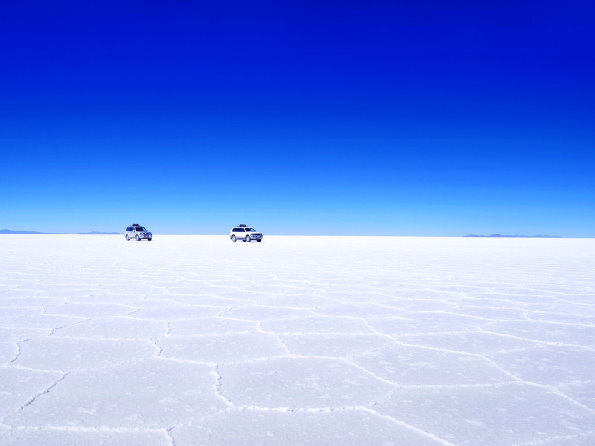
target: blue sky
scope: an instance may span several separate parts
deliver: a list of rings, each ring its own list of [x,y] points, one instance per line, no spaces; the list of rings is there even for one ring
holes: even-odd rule
[[[462,235],[470,233],[547,234],[578,237],[595,235],[595,36],[592,30],[595,8],[587,2],[554,3],[542,2],[226,2],[145,0],[137,2],[14,2],[2,5],[0,60],[0,228],[62,232],[119,231],[132,222],[140,222],[157,233],[225,233],[234,223],[248,223],[269,234]]]

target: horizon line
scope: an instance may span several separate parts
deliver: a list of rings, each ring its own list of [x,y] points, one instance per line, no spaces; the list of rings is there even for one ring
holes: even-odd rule
[[[566,239],[570,238],[575,239],[588,239],[595,238],[595,236],[571,236],[547,235],[500,234],[497,233],[485,235],[472,234],[460,235],[412,235],[402,234],[398,235],[382,234],[326,234],[268,234],[268,236],[316,237],[416,237],[439,238],[529,238],[558,239],[562,238]],[[89,231],[91,232],[46,232],[36,231],[16,230],[0,229],[0,235],[115,235],[123,235],[123,233],[117,232]],[[200,236],[229,236],[224,233],[171,233],[166,232],[156,234],[169,236],[174,235],[189,236],[193,235]]]

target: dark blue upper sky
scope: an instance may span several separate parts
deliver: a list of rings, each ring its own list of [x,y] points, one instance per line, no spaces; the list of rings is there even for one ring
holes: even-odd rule
[[[595,8],[587,2],[301,2],[144,1],[133,2],[3,2],[0,23],[0,228],[52,231],[120,230],[136,220],[158,233],[224,233],[234,224],[245,222],[271,234],[340,234],[459,235],[471,233],[551,234],[569,236],[595,236],[595,32]]]

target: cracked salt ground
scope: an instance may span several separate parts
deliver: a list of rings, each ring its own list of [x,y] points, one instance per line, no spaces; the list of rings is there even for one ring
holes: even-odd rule
[[[199,422],[192,422],[174,429],[171,433],[177,444],[201,444],[215,446],[246,446],[259,445],[266,446],[311,444],[316,445],[377,445],[382,446],[415,445],[425,446],[445,444],[438,440],[389,418],[380,416],[370,410],[355,408],[350,409],[298,411],[281,408],[277,410],[257,407],[251,407],[241,410],[230,411]]]
[[[589,325],[584,323],[562,322],[551,323],[547,322],[537,322],[526,320],[522,321],[510,321],[494,323],[489,329],[490,331],[549,342],[582,345],[587,346],[595,346],[595,326]]]
[[[53,336],[42,339],[28,340],[21,345],[21,353],[14,365],[28,367],[35,369],[64,370],[92,369],[117,364],[121,364],[143,358],[151,358],[154,354],[155,348],[148,340],[134,341],[122,339],[100,340],[85,338],[68,338]]]
[[[209,366],[152,359],[115,367],[110,367],[82,372],[72,372],[46,395],[23,409],[18,413],[8,417],[4,422],[10,425],[34,426],[42,419],[47,426],[63,426],[92,428],[97,427],[136,429],[140,430],[165,428],[178,424],[182,424],[223,410],[225,405],[215,391],[215,379]]]
[[[58,305],[49,304],[44,306],[45,312],[47,314],[78,316],[86,318],[92,317],[109,316],[125,316],[136,308],[129,305],[109,303],[94,304],[86,303],[66,303]]]
[[[44,329],[28,328],[10,328],[0,327],[0,340],[5,341],[9,341],[14,342],[32,338],[37,337],[43,337],[48,335],[52,332],[51,328]],[[5,311],[7,310],[1,309],[0,311]]]
[[[0,444],[242,445],[290,445],[592,445],[595,438],[595,240],[457,239],[348,237],[270,237],[263,244],[232,244],[224,237],[192,236],[163,236],[145,244],[130,244],[111,236],[0,236]]]
[[[564,394],[569,396],[574,400],[595,411],[595,382],[591,381],[581,382],[579,381],[559,386],[559,390]]]
[[[7,364],[10,362],[18,355],[19,349],[18,345],[14,342],[0,342],[0,364]]]
[[[47,445],[47,444],[65,446],[78,446],[82,445],[89,446],[121,445],[130,446],[168,446],[172,444],[171,440],[166,431],[157,430],[147,432],[134,429],[123,430],[119,429],[112,430],[103,428],[88,429],[61,427],[27,428],[20,427],[16,429],[9,430],[2,439],[5,444],[16,446]]]
[[[584,408],[560,394],[554,389],[538,387],[530,383],[515,383],[492,386],[468,387],[437,387],[429,389],[420,388],[396,390],[384,401],[379,403],[376,409],[379,413],[385,414],[434,434],[454,444],[483,445],[500,444],[504,445],[528,443],[532,441],[546,440],[551,437],[576,435],[582,433],[592,431],[595,424],[595,413]]]
[[[225,335],[208,335],[188,337],[170,337],[158,340],[158,344],[162,347],[162,357],[167,358],[175,358],[187,360],[197,360],[211,363],[240,361],[248,359],[283,355],[285,351],[283,346],[275,335],[271,335],[259,333],[244,333],[240,335],[232,333]]]
[[[65,337],[82,338],[105,339],[136,340],[146,340],[158,334],[165,335],[167,331],[167,321],[163,321],[141,320],[130,317],[97,317],[84,323],[71,325],[62,328],[54,334]]]
[[[57,381],[63,377],[63,373],[54,371],[34,370],[25,368],[9,367],[0,367],[0,394],[2,402],[0,405],[0,416],[4,425],[6,417],[14,413],[18,413],[26,405],[35,399],[36,395],[40,395]]]
[[[595,351],[591,349],[579,348],[564,346],[551,346],[547,345],[516,351],[498,353],[491,356],[495,362],[521,378],[539,384],[546,384],[553,385],[576,382],[595,381]]]
[[[484,357],[432,349],[434,348],[393,345],[375,351],[361,353],[354,358],[354,362],[379,376],[396,383],[408,385],[442,385],[465,384],[487,384],[510,381],[512,379],[510,375],[489,360]]]
[[[30,310],[27,314],[20,315],[13,313],[13,308],[8,309],[2,309],[3,314],[0,315],[0,325],[4,328],[24,329],[22,328],[37,329],[45,328],[50,329],[56,329],[84,321],[86,319],[82,317],[76,317],[41,314],[42,309],[32,311],[40,313],[38,314],[31,314]]]
[[[216,319],[210,318],[208,319],[201,319],[199,323],[195,320],[183,320],[171,321],[169,324],[169,334],[172,336],[182,336],[203,335],[208,334],[217,335],[233,333],[252,333],[257,331],[258,321],[250,321],[218,318]]]
[[[409,335],[397,336],[398,340],[403,343],[409,345],[416,345],[434,348],[435,350],[456,351],[478,355],[486,355],[492,353],[505,352],[511,350],[517,350],[530,348],[535,346],[536,344],[530,341],[493,333],[476,332],[473,331],[469,332],[462,332],[431,334]]]
[[[367,405],[381,398],[392,388],[390,384],[371,373],[346,360],[300,356],[223,365],[219,370],[223,378],[221,390],[222,395],[234,404],[249,406],[253,404],[264,407],[299,407],[304,408],[313,407]]]
[[[352,334],[337,335],[329,334],[316,334],[294,335],[281,335],[281,339],[290,351],[298,355],[309,356],[320,356],[350,358],[363,352],[379,350],[392,343],[392,341],[378,336],[374,334],[362,334],[364,335]]]

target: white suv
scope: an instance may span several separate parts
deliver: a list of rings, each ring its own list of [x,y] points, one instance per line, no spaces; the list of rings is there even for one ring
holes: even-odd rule
[[[262,241],[263,237],[262,233],[256,232],[254,228],[250,228],[245,225],[241,224],[240,226],[234,227],[230,230],[230,238],[234,243],[238,240],[242,240],[245,242],[250,242],[253,240],[260,242]]]
[[[139,241],[143,239],[147,239],[148,241],[152,241],[152,233],[148,231],[145,227],[143,227],[138,224],[133,224],[125,229],[125,237],[128,242],[131,238]]]

